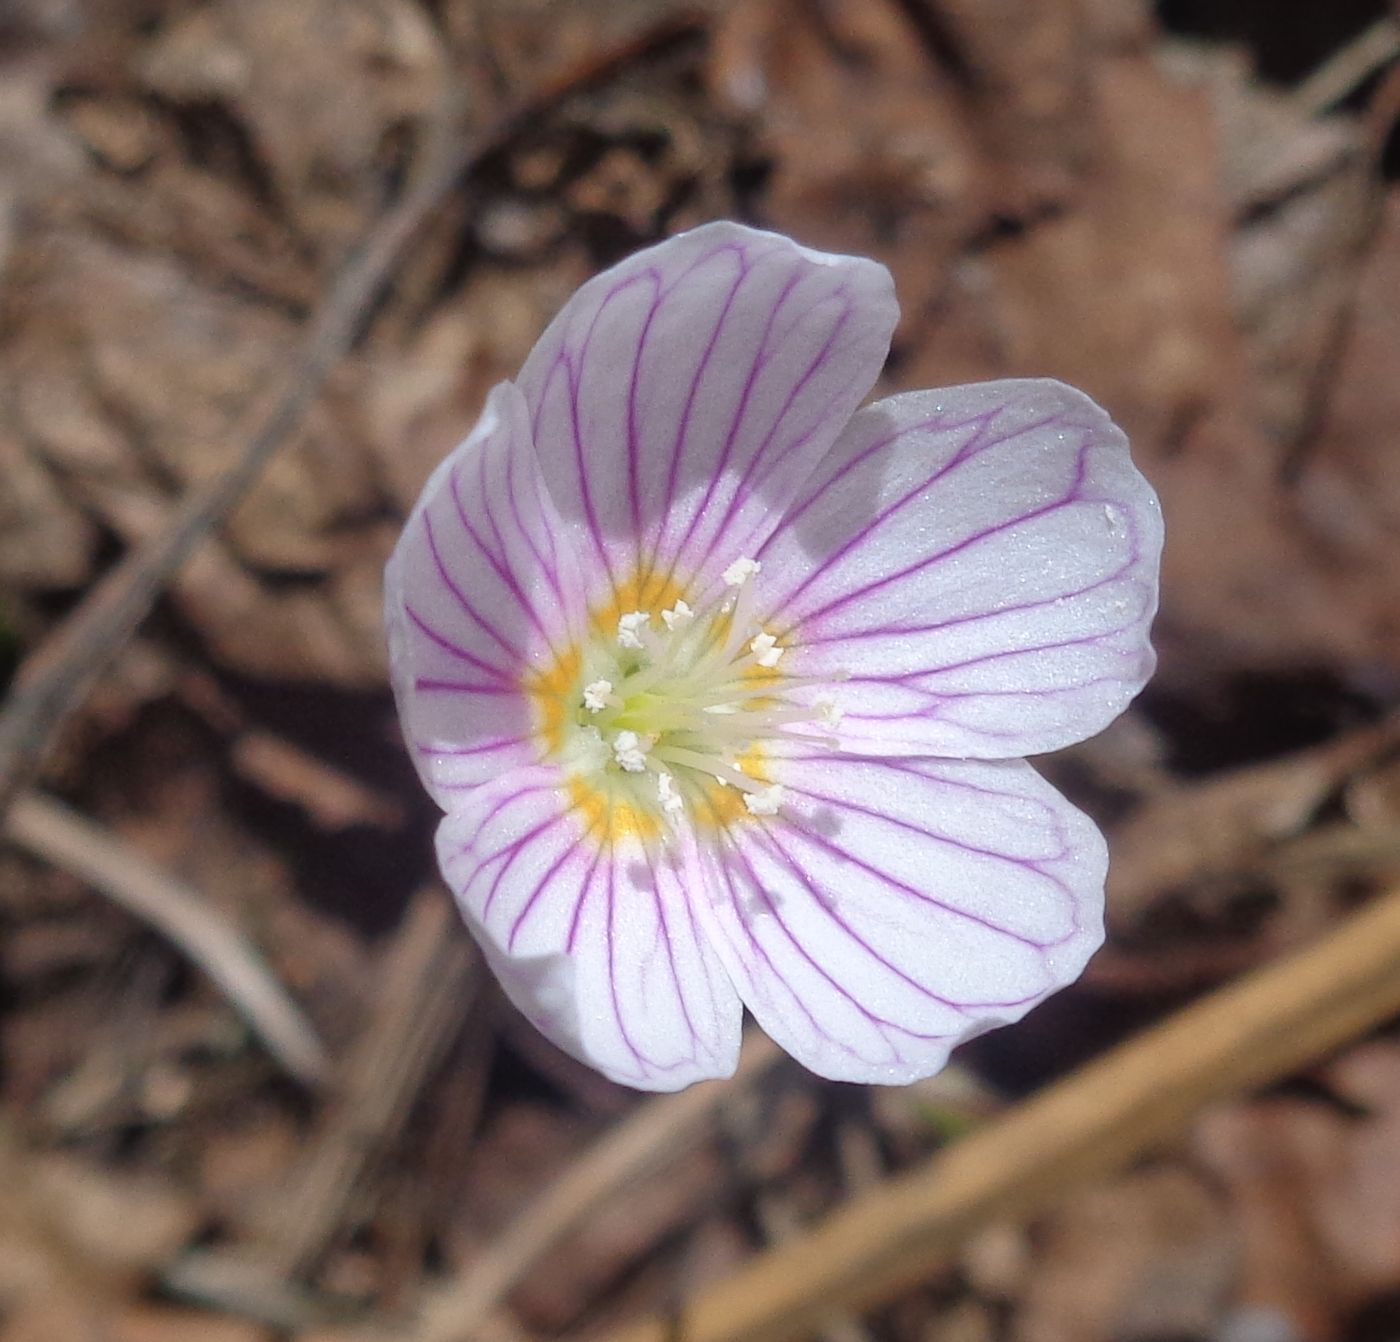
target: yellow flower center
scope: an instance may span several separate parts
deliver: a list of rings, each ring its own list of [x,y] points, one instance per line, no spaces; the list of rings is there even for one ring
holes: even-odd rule
[[[676,583],[629,583],[609,606],[595,615],[589,635],[533,683],[542,737],[550,755],[560,759],[569,773],[575,804],[584,810],[591,828],[611,837],[628,832],[650,838],[687,814],[701,826],[778,813],[783,803],[782,791],[765,770],[766,746],[786,735],[789,724],[833,720],[829,704],[795,704],[789,692],[812,682],[785,674],[782,663],[788,649],[752,617],[752,589],[761,565],[742,558],[725,570],[725,596],[703,608],[691,606]]]

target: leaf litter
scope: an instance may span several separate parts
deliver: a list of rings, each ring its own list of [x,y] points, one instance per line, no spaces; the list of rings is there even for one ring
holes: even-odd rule
[[[0,17],[0,625],[22,654],[37,648],[88,588],[230,458],[232,425],[289,359],[331,278],[413,180],[446,107],[473,133],[563,71],[565,96],[476,159],[361,322],[361,337],[249,495],[199,550],[50,752],[40,785],[219,910],[299,1004],[340,1071],[324,1092],[289,1081],[199,965],[48,855],[0,853],[0,1159],[16,1170],[0,1231],[0,1337],[343,1341],[372,1332],[405,1335],[530,1204],[577,1185],[586,1229],[521,1259],[473,1326],[480,1337],[566,1337],[659,1310],[1003,1110],[1057,1057],[1078,1057],[1209,987],[1315,937],[1400,874],[1394,714],[1400,686],[1394,349],[1400,262],[1392,72],[1380,2],[1276,20],[1269,4],[979,4],[964,0],[766,0],[704,7],[395,0],[298,4],[124,0],[88,7],[22,0]],[[1159,679],[1120,731],[1046,763],[1057,782],[1110,828],[1114,941],[1065,1013],[968,1056],[946,1081],[869,1098],[768,1064],[714,1101],[652,1111],[527,1035],[481,985],[451,922],[432,923],[427,814],[395,745],[379,635],[379,569],[419,485],[583,277],[658,236],[721,215],[744,218],[889,264],[905,302],[887,389],[1020,374],[1064,376],[1111,407],[1163,497],[1169,524]],[[868,1315],[832,1318],[826,1336],[970,1339],[1372,1339],[1399,1327],[1398,1042],[1384,1029],[1263,1093],[1223,1102],[1146,1162],[1055,1201],[1028,1224],[989,1221],[956,1262]],[[288,1227],[286,1188],[321,1191]]]

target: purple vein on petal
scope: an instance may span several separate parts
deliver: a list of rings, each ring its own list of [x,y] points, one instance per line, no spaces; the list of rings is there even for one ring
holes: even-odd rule
[[[898,1049],[883,1031],[888,1028],[921,1040],[940,1040],[950,1037],[947,1033],[920,1034],[882,1016],[870,1009],[824,966],[820,963],[797,937],[783,917],[777,904],[763,885],[747,855],[736,845],[732,845],[732,851],[743,866],[753,889],[757,891],[766,911],[800,957],[841,996],[845,999],[880,1032],[898,1060],[904,1060]],[[967,1013],[957,1004],[936,999],[961,1015]],[[745,927],[757,948],[758,943],[751,929]],[[856,1057],[864,1056],[851,1049]]]
[[[853,642],[884,637],[934,633],[1008,615],[1022,614],[1076,598],[1089,595],[1124,579],[1138,563],[1138,556],[1134,553],[1113,572],[1085,586],[1037,599],[951,617],[927,624],[896,624],[875,626],[869,629],[829,634],[805,633],[801,645],[805,648],[830,643]],[[1137,619],[1135,615],[1133,621],[1106,634],[1122,633],[1133,626]],[[1092,635],[1075,643],[1100,638],[1106,635]],[[923,670],[915,674],[927,674]]]
[[[636,343],[627,395],[626,422],[628,493],[630,505],[633,535],[640,536],[642,531],[642,513],[640,491],[640,445],[637,418],[638,386],[641,366],[652,329],[664,300],[660,273],[651,267],[640,276],[650,280],[653,292],[647,315]]]
[[[1077,451],[1074,478],[1068,490],[1059,498],[1001,523],[984,528],[943,549],[845,592],[801,616],[803,625],[827,615],[890,585],[919,573],[988,538],[1023,525],[1078,501],[1087,471],[1087,456],[1092,444],[1087,437]],[[813,577],[836,562],[857,545],[864,542],[872,531],[894,511],[904,506],[926,488],[922,483],[917,489],[910,491],[826,560],[802,585],[807,586]]]
[[[544,528],[544,534],[549,545],[549,556],[545,555],[536,543],[530,527],[525,522],[517,492],[517,469],[522,460],[522,453],[511,453],[507,467],[506,496],[515,530],[524,540],[555,596],[561,610],[567,609],[567,602],[559,578],[559,559],[554,536],[550,528]],[[539,467],[531,448],[531,466],[538,473]],[[536,489],[542,488],[537,481]]]
[[[894,1041],[884,1032],[893,1029],[910,1037],[927,1041],[949,1038],[947,1034],[921,1035],[872,1012],[823,966],[814,957],[793,932],[755,870],[752,863],[730,833],[726,825],[718,831],[722,836],[722,844],[744,870],[750,889],[758,894],[765,908],[799,957],[874,1026],[898,1061],[904,1060]],[[730,871],[730,864],[721,857],[719,864],[736,913],[736,921],[754,950],[764,961],[775,978],[783,984],[814,1030],[824,1039],[852,1056],[868,1062],[873,1061],[844,1041],[836,1038],[820,1026],[799,995],[775,964],[742,911],[743,896],[736,889]],[[957,1004],[947,1003],[950,1008],[962,1014]]]
[[[938,694],[942,692],[917,683],[926,679],[976,666],[1008,660],[1036,653],[1058,651],[1067,648],[1105,644],[1138,624],[1137,618],[1133,618],[1123,625],[1094,636],[1065,639],[1053,642],[1002,649],[953,662],[893,675],[882,676],[857,673],[846,677],[842,683],[900,684]],[[1058,690],[1033,690],[1020,688],[1003,690],[975,690],[967,692],[972,697],[983,695],[990,697],[1062,692]],[[1095,682],[1077,681],[1073,686],[1065,686],[1064,690],[1078,689]],[[1122,653],[1124,657],[1136,658],[1139,654],[1136,649]],[[955,693],[949,692],[944,697],[956,697]],[[854,709],[851,714],[858,714],[860,709]]]
[[[583,913],[587,903],[588,895],[596,869],[603,857],[603,847],[601,843],[594,851],[587,873],[579,889],[579,894],[573,909],[565,944],[565,953],[572,954],[575,947]]]
[[[768,950],[758,940],[742,911],[746,894],[737,888],[730,864],[724,853],[716,853],[714,861],[736,915],[734,920],[754,956],[761,960],[774,981],[782,985],[792,1003],[806,1018],[811,1029],[823,1040],[855,1058],[868,1061],[859,1051],[826,1031],[774,961]],[[720,922],[716,926],[752,979],[756,977],[748,958]],[[732,840],[726,829],[721,831],[724,837],[719,846],[733,848]],[[803,954],[802,948],[798,946],[799,955]]]
[[[867,874],[901,892],[918,902],[933,906],[954,917],[981,927],[998,935],[1003,935],[1037,951],[1052,949],[1062,943],[1064,939],[1043,943],[1006,928],[982,916],[960,908],[914,887],[857,856],[849,849],[838,844],[811,828],[803,827],[801,832],[808,841],[833,857],[846,861]],[[982,1003],[977,1005],[1015,1005],[1015,1003]],[[1055,878],[1046,877],[1062,889],[1062,883]],[[1028,865],[1015,859],[1007,859],[1021,866]]]
[[[1012,434],[992,435],[990,431],[996,417],[995,413],[946,426],[936,417],[902,429],[864,449],[785,516],[763,548],[782,530],[788,528],[835,486],[865,464],[873,456],[911,435],[930,431],[949,432],[975,425],[975,430],[948,461],[931,476],[918,481],[907,491],[883,509],[822,561],[784,600],[789,605],[830,569],[863,544],[894,514],[922,497],[930,487],[991,448],[1006,443],[1055,421],[1053,417],[1017,428]]]
[[[543,574],[546,582],[562,601],[554,563],[546,559],[535,544],[529,528],[523,520],[517,500],[516,485],[517,466],[522,460],[526,451],[530,451],[533,459],[532,447],[528,446],[507,452],[505,464],[504,497],[516,533],[528,548],[537,570]],[[530,614],[532,622],[556,657],[559,651],[549,630],[520,586],[509,563],[510,548],[495,509],[490,504],[486,481],[486,466],[484,460],[481,465],[479,487],[483,501],[483,507],[504,571],[501,578]],[[449,481],[455,500],[456,484]]]
[[[547,644],[550,642],[549,633],[516,577],[502,558],[505,548],[502,543],[502,555],[498,555],[479,535],[469,519],[460,495],[459,466],[454,466],[448,477],[449,493],[462,528],[500,581],[510,592]],[[489,499],[486,477],[486,453],[477,453],[478,477],[477,486],[485,514],[500,541],[500,532]]]
[[[511,687],[464,681],[454,681],[428,677],[416,677],[413,683],[416,690],[427,693],[448,693],[471,694],[495,697],[513,697],[519,692]]]
[[[743,247],[732,247],[739,261],[739,270],[705,346],[692,378],[680,419],[668,466],[662,518],[670,514],[676,503],[676,490],[681,463],[687,448],[697,394],[740,290],[753,271]],[[648,560],[648,567],[654,567],[659,559],[663,528],[658,524]]]
[[[830,417],[830,405],[844,393],[845,388],[836,388],[819,409],[813,413],[811,425],[800,434],[769,464],[766,459],[779,429],[801,393],[828,361],[834,348],[850,323],[855,308],[846,287],[842,285],[819,301],[805,317],[832,303],[840,303],[841,310],[822,345],[790,391],[776,420],[747,464],[739,482],[740,491],[759,487],[788,452],[807,442]],[[761,464],[764,470],[755,475]]]
[[[514,791],[496,799],[491,808],[478,822],[476,834],[480,835],[491,822],[506,809],[523,798],[552,790],[553,783],[529,782],[521,785]],[[479,860],[484,864],[492,861],[509,848],[508,844]],[[464,847],[462,851],[466,851],[474,847],[476,840],[475,835]]]
[[[1009,862],[1036,872],[1066,894],[1070,893],[1064,882],[1045,870],[1043,864],[1066,860],[1068,853],[1062,838],[1060,852],[1041,858],[1015,858],[1001,850],[979,846],[845,798],[785,782],[785,791],[841,809],[845,809],[946,846],[976,855]],[[984,925],[993,930],[1002,931],[999,925],[984,921]],[[926,897],[940,907],[948,907],[939,901]]]
[[[699,1035],[690,1014],[689,1004],[682,986],[682,979],[675,960],[674,944],[672,940],[658,873],[650,851],[644,845],[643,856],[651,876],[651,893],[666,951],[668,965],[679,1005],[692,1040],[698,1039]],[[695,931],[692,914],[692,934]]]
[[[800,271],[794,270],[768,314],[764,330],[745,380],[719,459],[709,473],[703,498],[693,510],[685,532],[673,549],[673,555],[680,556],[689,545],[700,522],[710,511],[716,489],[724,478],[727,466],[750,406],[754,389],[769,357],[768,343],[773,325],[778,313],[799,284],[802,276]]]
[[[483,673],[508,683],[510,678],[502,669],[478,657],[434,629],[412,606],[405,603],[403,608],[412,624],[426,637],[450,656],[475,668]]]
[[[1020,699],[1039,702],[1080,695],[1084,690],[1104,685],[1122,686],[1124,678],[1117,676],[1102,676],[1061,687],[1038,689],[946,691],[913,684],[900,685],[906,692],[920,697],[928,707],[919,711],[868,712],[856,709],[843,714],[842,723],[864,723],[903,722],[927,717],[942,704],[970,700]],[[965,728],[976,735],[993,739],[1019,739],[1020,733],[1015,730],[1000,730],[978,725]],[[859,678],[865,683],[898,684],[898,681],[879,681],[874,678]]]
[[[436,570],[441,580],[465,614],[472,620],[518,664],[524,661],[521,651],[502,634],[495,624],[480,613],[451,576],[442,558],[438,545],[430,513],[425,510],[422,515],[424,531]]]
[[[589,357],[599,324],[607,310],[620,296],[639,283],[650,281],[653,287],[653,301],[648,320],[655,315],[658,284],[655,270],[647,270],[621,280],[610,289],[591,316],[587,330],[577,352],[577,369],[570,362],[570,398],[571,422],[575,448],[575,464],[584,503],[586,519],[613,585],[617,587],[617,576],[613,569],[594,503],[590,476],[584,458],[580,413],[580,390],[589,375]]]
[[[968,1014],[964,1005],[934,991],[911,976],[888,959],[844,919],[818,889],[806,872],[791,854],[775,840],[770,832],[765,831],[761,837],[756,836],[754,841],[775,861],[786,868],[807,892],[813,904],[823,912],[841,931],[851,941],[894,976],[921,995],[962,1015]]]
[[[489,811],[478,823],[476,832],[443,858],[444,872],[469,855],[476,858],[475,870],[468,881],[468,886],[474,883],[488,865],[519,846],[515,841],[510,841],[484,857],[476,849],[481,834],[489,823],[510,805],[526,796],[549,790],[549,784],[525,784],[503,797],[496,800]]]
[[[415,740],[414,747],[417,752],[426,757],[458,758],[493,753],[512,745],[523,744],[531,739],[526,736],[516,736],[492,738],[488,741],[468,746],[436,747],[425,742]],[[473,789],[480,786],[479,782],[461,786]]]
[[[542,382],[538,407],[532,422],[534,437],[538,440],[541,420],[550,394],[550,388],[562,370],[565,382],[565,392],[573,445],[574,467],[584,511],[584,521],[601,563],[611,579],[612,575],[609,558],[589,487],[584,461],[584,451],[579,414],[577,374],[569,351],[566,345],[556,355]]]
[[[803,447],[822,426],[829,413],[829,405],[841,395],[841,389],[834,391],[808,428],[789,442],[783,452],[755,480],[754,471],[765,456],[794,403],[810,380],[828,360],[832,348],[851,316],[852,309],[848,299],[844,310],[833,326],[826,342],[790,392],[782,409],[758,449],[750,458],[736,486],[732,492],[724,514],[702,561],[702,566],[712,558],[714,550],[747,497],[759,488],[786,455]],[[777,527],[778,520],[765,520],[769,535]],[[844,297],[844,290],[838,290],[834,297]]]
[[[969,794],[999,801],[1009,801],[1020,804],[1030,802],[1058,826],[1058,819],[1053,808],[1041,799],[1027,797],[1023,794],[959,778],[955,785],[960,790]],[[891,771],[905,774],[915,778],[926,779],[930,776],[920,767],[920,761],[895,757],[880,760],[881,767]],[[937,775],[946,781],[946,774]]]
[[[500,862],[482,906],[482,922],[486,921],[510,869],[532,842],[549,832],[566,818],[566,813],[559,813],[550,817],[501,847],[481,862],[480,869],[482,873],[493,863]],[[567,847],[559,859],[537,886],[531,897],[531,903],[538,896],[548,878],[571,853]],[[531,905],[527,904],[526,909],[517,917],[509,935],[507,950],[511,951],[516,931]]]
[[[626,1016],[619,998],[616,952],[617,940],[615,933],[616,899],[616,864],[610,860],[605,869],[606,899],[605,939],[607,950],[607,972],[610,1004],[620,1037],[644,1075],[650,1070],[661,1071],[672,1070],[676,1064],[668,1066],[656,1062],[645,1055],[634,1040],[628,1028]]]
[[[993,417],[994,412],[977,416],[967,420],[948,423],[938,416],[904,427],[885,437],[872,442],[843,464],[816,490],[791,508],[782,518],[779,530],[796,522],[827,493],[847,478],[861,470],[871,458],[895,444],[907,435],[926,432],[955,432],[960,429],[975,425],[978,429],[957,452],[954,462],[966,452],[968,445],[978,441],[981,433]],[[776,537],[776,532],[768,539],[756,557],[761,558],[763,553]],[[944,475],[951,461],[933,479]]]

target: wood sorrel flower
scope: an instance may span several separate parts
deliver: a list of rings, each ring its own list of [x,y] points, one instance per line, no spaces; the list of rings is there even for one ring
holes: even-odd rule
[[[743,1006],[803,1064],[830,1078],[902,1083],[936,1072],[958,1042],[1017,1017],[1076,976],[1100,940],[1105,851],[1099,832],[1019,758],[1082,740],[1116,716],[1149,676],[1161,524],[1154,493],[1132,466],[1124,437],[1084,395],[1051,381],[1009,381],[899,395],[857,410],[883,365],[897,312],[889,273],[873,261],[811,252],[780,236],[718,222],[649,248],[586,284],[548,327],[515,382],[497,385],[474,432],[432,475],[387,568],[387,623],[397,705],[424,784],[443,809],[438,858],[466,919],[510,997],[553,1041],[618,1081],[664,1091],[733,1070]]]

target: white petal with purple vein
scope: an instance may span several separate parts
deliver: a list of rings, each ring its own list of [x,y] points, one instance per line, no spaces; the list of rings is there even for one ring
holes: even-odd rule
[[[438,833],[439,862],[468,923],[513,1002],[556,1044],[618,1082],[648,1090],[673,1091],[700,1079],[730,1075],[738,1059],[741,1003],[700,926],[698,880],[681,855],[681,844],[660,852],[628,836],[604,843],[588,831],[583,808],[575,805],[559,770],[537,766],[482,785],[442,821]]]
[[[792,645],[784,670],[826,681],[841,717],[843,744],[876,753],[1006,758],[1058,749],[1102,729],[1140,689],[1154,665],[1147,632],[1156,607],[1162,524],[1156,496],[1132,464],[1124,436],[1090,399],[1051,381],[1010,381],[896,396],[860,411],[758,556],[764,567],[765,623]]]
[[[767,771],[783,789],[784,803],[778,816],[735,823],[709,848],[710,881],[722,894],[706,907],[720,953],[742,998],[766,1031],[809,1068],[833,1079],[897,1084],[937,1072],[956,1043],[1020,1017],[1045,996],[1073,980],[1101,940],[1105,846],[1096,828],[1023,762],[859,759],[796,752],[767,762]]]
[[[462,791],[509,768],[537,761],[540,751],[532,737],[535,710],[521,680],[575,640],[583,609],[578,566],[569,554],[558,515],[541,484],[523,399],[515,387],[505,382],[493,389],[476,430],[434,472],[404,529],[386,571],[386,622],[394,687],[409,746],[428,791],[446,809]]]
[[[520,376],[545,474],[563,515],[578,527],[588,547],[621,582],[648,566],[664,574],[678,566],[683,582],[702,565],[711,576],[756,547],[830,446],[881,370],[897,314],[890,276],[874,261],[812,252],[780,236],[726,222],[701,227],[640,252],[586,284],[553,321],[532,352]]]

